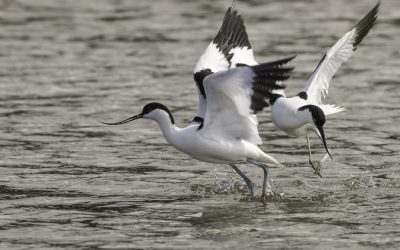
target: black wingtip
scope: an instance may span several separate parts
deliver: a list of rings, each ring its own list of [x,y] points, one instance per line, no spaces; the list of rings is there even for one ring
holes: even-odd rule
[[[231,9],[229,10],[234,10],[235,9],[236,1],[237,0],[233,0],[231,6],[228,10]]]
[[[354,40],[353,46],[353,50],[356,50],[357,46],[364,38],[369,32],[370,30],[374,25],[376,21],[380,5],[380,1],[378,1],[376,5],[370,10],[358,24],[352,27],[356,29],[356,36]]]
[[[251,45],[249,41],[244,22],[242,18],[235,9],[235,1],[233,1],[232,6],[228,8],[226,12],[220,29],[218,33],[214,39],[213,42],[217,47],[225,56],[229,62],[232,55],[229,54],[232,48],[241,47],[239,48],[247,47],[251,50]]]
[[[269,106],[272,98],[276,98],[281,95],[273,93],[273,90],[285,89],[286,85],[282,82],[290,78],[290,74],[294,67],[290,66],[283,66],[296,57],[294,56],[289,57],[271,62],[261,64],[254,66],[250,66],[254,73],[252,84],[252,88],[253,92],[251,96],[251,104],[250,108],[256,113],[260,111],[264,108]]]
[[[285,58],[270,62],[260,64],[252,67],[253,69],[257,71],[258,70],[262,70],[266,68],[279,68],[291,61],[297,56],[295,55],[293,56],[292,56]],[[294,69],[294,68],[295,67],[291,68]]]

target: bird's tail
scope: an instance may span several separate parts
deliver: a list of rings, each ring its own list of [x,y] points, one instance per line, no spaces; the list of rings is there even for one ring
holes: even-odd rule
[[[274,164],[274,166],[280,167],[284,167],[284,165],[280,164],[276,159],[268,154],[267,154],[263,152],[263,153],[259,159],[258,160],[264,163],[270,164]]]
[[[346,108],[330,104],[321,104],[323,105],[319,105],[319,106],[323,111],[325,115],[329,115],[341,112],[346,110]]]

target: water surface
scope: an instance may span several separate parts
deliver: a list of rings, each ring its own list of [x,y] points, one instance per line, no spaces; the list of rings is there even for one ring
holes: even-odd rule
[[[218,30],[229,1],[138,0],[132,1],[102,1],[2,0],[0,14],[0,248],[7,249],[260,249],[396,249],[400,243],[399,123],[400,119],[399,87],[400,2],[393,0],[383,0],[379,21],[348,63],[343,65],[332,81],[327,103],[337,104],[347,107],[347,111],[331,117],[325,126],[329,144],[335,154],[335,162],[326,162],[322,178],[315,176],[308,164],[305,138],[289,138],[271,124],[269,110],[259,117],[264,149],[288,167],[271,169],[272,191],[266,203],[248,199],[244,182],[227,166],[215,165],[196,161],[167,145],[155,123],[143,120],[128,125],[113,127],[102,126],[98,121],[116,121],[140,112],[143,105],[151,101],[159,101],[170,107],[178,124],[184,126],[196,112],[197,94],[191,71],[198,57]],[[282,1],[241,0],[236,4],[245,21],[257,60],[261,62],[298,54],[294,63],[296,70],[288,85],[288,94],[295,94],[301,89],[308,74],[314,69],[327,47],[331,45],[375,5],[375,1]],[[262,172],[257,168],[242,166],[257,185],[255,192],[260,195]],[[315,157],[322,157],[324,150],[317,138],[313,137]]]

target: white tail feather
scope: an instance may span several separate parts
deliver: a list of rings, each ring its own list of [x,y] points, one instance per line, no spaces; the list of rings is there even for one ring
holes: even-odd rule
[[[319,106],[323,111],[325,115],[329,115],[341,112],[346,110],[346,108],[330,104],[321,104],[323,105],[319,105]]]

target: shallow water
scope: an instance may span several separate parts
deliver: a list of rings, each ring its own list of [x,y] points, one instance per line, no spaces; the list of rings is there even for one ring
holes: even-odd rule
[[[260,128],[264,142],[263,149],[281,161],[287,168],[271,168],[272,190],[266,202],[248,199],[244,182],[227,166],[207,164],[192,159],[167,145],[156,125],[149,121],[138,121],[134,124],[112,127],[101,125],[98,121],[117,121],[140,111],[143,105],[156,99],[170,107],[178,124],[184,125],[196,113],[197,93],[191,75],[192,66],[218,29],[229,1],[185,1],[181,0],[155,1],[103,1],[3,0],[0,4],[0,172],[0,249],[189,249],[331,249],[338,248],[355,249],[398,248],[400,244],[400,215],[399,124],[400,118],[399,87],[400,1],[383,0],[378,23],[348,63],[343,65],[332,81],[327,102],[348,107],[347,111],[331,117],[325,126],[329,144],[335,154],[335,161],[325,163],[321,178],[315,176],[308,165],[305,139],[289,138],[270,124],[269,111],[260,116]],[[327,47],[331,45],[374,5],[375,1],[282,1],[240,0],[236,5],[245,21],[258,61],[265,61],[296,54],[294,75],[288,84],[288,94],[295,94],[301,89],[308,74],[315,67]],[[262,174],[259,169],[242,166],[257,185],[255,192],[260,195]],[[321,157],[324,152],[322,145],[313,136],[315,156]]]

